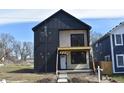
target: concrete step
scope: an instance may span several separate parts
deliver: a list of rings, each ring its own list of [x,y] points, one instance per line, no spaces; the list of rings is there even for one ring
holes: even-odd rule
[[[67,73],[60,73],[62,74],[58,74],[57,78],[57,82],[60,83],[67,83],[68,82],[68,78]]]
[[[68,79],[62,78],[64,79],[58,79],[57,82],[60,83],[68,83]]]
[[[62,73],[58,75],[58,78],[68,78],[67,74],[64,74]]]

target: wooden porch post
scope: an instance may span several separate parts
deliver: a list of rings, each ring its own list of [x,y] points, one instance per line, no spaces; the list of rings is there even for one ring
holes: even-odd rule
[[[89,69],[89,51],[86,52],[86,58],[88,67]]]

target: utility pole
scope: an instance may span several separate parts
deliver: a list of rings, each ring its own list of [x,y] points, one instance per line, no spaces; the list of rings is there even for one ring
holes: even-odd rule
[[[47,36],[48,38],[47,31],[47,26],[44,26],[44,30],[45,38],[45,72],[47,72]]]

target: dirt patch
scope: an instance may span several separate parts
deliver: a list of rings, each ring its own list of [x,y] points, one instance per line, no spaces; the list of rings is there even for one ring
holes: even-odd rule
[[[71,83],[98,83],[98,79],[97,75],[92,74],[88,73],[82,73],[78,74],[80,73],[76,73],[74,74],[68,74],[68,75],[70,79]],[[106,79],[105,78],[103,75],[103,80],[101,80],[101,83],[109,83],[112,82]]]
[[[40,80],[35,81],[37,82],[35,83],[54,83],[52,81],[54,80],[50,78],[44,78]]]
[[[113,83],[120,83],[118,81],[113,79],[109,79],[110,82]]]
[[[89,83],[89,81],[87,80],[83,80],[76,78],[72,78],[71,81],[73,83]]]
[[[32,69],[25,68],[23,69],[18,70],[7,72],[10,73],[34,73],[34,70]]]

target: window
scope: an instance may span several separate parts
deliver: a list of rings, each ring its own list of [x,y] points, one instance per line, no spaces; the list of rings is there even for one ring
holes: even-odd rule
[[[117,54],[116,57],[117,67],[124,67],[124,54]]]
[[[71,63],[74,64],[86,64],[86,52],[71,52]]]
[[[71,34],[71,46],[84,46],[84,34]]]
[[[105,59],[105,61],[110,61],[110,55],[108,55],[104,57]]]
[[[115,34],[115,44],[116,46],[123,45],[123,38],[122,34]]]
[[[95,47],[97,48],[98,47],[98,43],[96,43]]]

